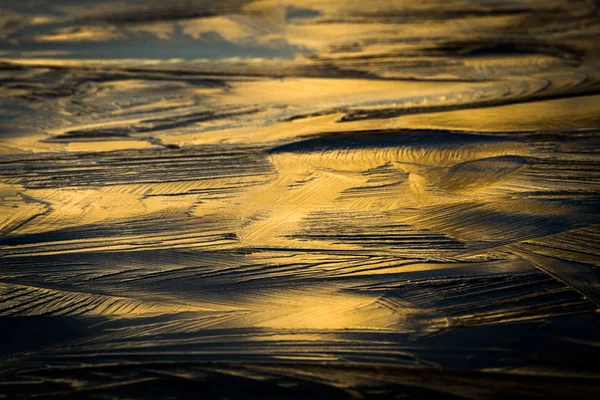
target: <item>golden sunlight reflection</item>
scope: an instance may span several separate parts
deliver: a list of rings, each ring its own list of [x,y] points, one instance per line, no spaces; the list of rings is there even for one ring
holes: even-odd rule
[[[597,363],[600,320],[600,77],[598,0],[498,1],[245,0],[131,0],[38,0],[0,4],[0,366],[0,398],[190,398],[349,398],[595,398],[600,391]]]

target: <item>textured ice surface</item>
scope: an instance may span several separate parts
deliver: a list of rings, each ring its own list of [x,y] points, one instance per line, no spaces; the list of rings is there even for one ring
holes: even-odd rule
[[[338,0],[128,1],[39,0],[1,3],[0,26],[0,398],[327,398],[372,397],[477,399],[534,397],[595,398],[600,392],[600,273],[600,9],[597,1],[406,1]]]

